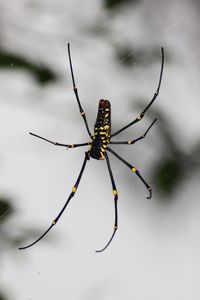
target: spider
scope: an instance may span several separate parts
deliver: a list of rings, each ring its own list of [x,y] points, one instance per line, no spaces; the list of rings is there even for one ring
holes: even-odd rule
[[[161,46],[161,57],[162,55],[160,75],[157,89],[150,102],[140,114],[139,116],[125,126],[111,134],[111,105],[108,100],[102,99],[99,102],[97,117],[94,127],[94,133],[92,134],[89,128],[86,116],[81,104],[79,97],[78,90],[76,86],[71,57],[70,47],[70,43],[68,43],[68,55],[74,93],[77,101],[81,116],[82,116],[88,134],[90,138],[89,142],[74,144],[66,144],[55,142],[36,134],[30,132],[31,135],[37,138],[41,139],[54,145],[69,148],[74,148],[78,147],[89,146],[89,150],[85,152],[83,163],[77,179],[67,200],[59,213],[48,228],[38,239],[24,247],[20,247],[19,250],[29,248],[41,240],[57,223],[65,210],[71,199],[75,194],[80,182],[87,163],[91,158],[99,160],[106,160],[108,170],[111,182],[114,199],[114,209],[115,211],[114,228],[112,235],[104,247],[95,252],[102,252],[107,248],[113,239],[118,228],[118,193],[111,167],[109,157],[107,152],[111,153],[129,168],[143,183],[149,192],[147,199],[152,198],[152,189],[142,176],[137,168],[128,162],[112,149],[111,150],[110,145],[122,144],[131,145],[143,139],[155,123],[157,119],[155,119],[141,136],[135,139],[126,141],[113,141],[112,138],[131,126],[142,120],[145,114],[157,97],[159,93],[162,78],[164,63],[164,50]]]

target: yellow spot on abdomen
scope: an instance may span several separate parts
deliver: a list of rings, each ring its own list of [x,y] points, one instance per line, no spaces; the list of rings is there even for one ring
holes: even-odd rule
[[[103,158],[105,158],[103,153],[101,152],[100,151],[101,157],[98,159],[103,160],[105,159]]]
[[[132,170],[132,172],[136,172],[138,170],[134,167],[130,170]]]

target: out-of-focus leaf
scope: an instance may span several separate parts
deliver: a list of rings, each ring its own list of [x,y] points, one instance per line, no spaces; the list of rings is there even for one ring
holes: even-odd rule
[[[155,165],[152,173],[153,181],[155,184],[157,188],[157,190],[163,194],[168,195],[175,191],[176,187],[177,188],[184,176],[184,171],[182,167],[182,162],[177,159],[173,159],[163,158],[160,162]]]
[[[14,210],[11,204],[9,199],[1,197],[0,198],[0,223],[4,222],[13,212]]]
[[[127,67],[132,67],[134,65],[135,61],[135,56],[132,48],[127,46],[128,47],[120,47],[116,49],[116,57],[118,61],[122,64]]]
[[[0,295],[0,300],[6,300],[6,298],[1,292]]]
[[[190,168],[199,169],[200,167],[200,140],[193,148],[191,151],[190,155],[191,159],[188,163],[188,166],[186,167]]]
[[[10,70],[22,69],[31,73],[36,79],[39,84],[42,85],[55,81],[57,78],[56,74],[49,68],[47,66],[43,66],[39,64],[36,64],[32,62],[20,55],[15,53],[8,52],[7,50],[0,48],[0,68],[7,68]]]
[[[166,119],[165,115],[161,111],[155,110],[152,106],[146,114],[146,118],[149,117],[153,120],[156,116],[158,120],[156,124],[157,136],[159,133],[162,144],[160,151],[159,149],[160,156],[157,160],[152,167],[151,175],[150,176],[152,184],[157,191],[165,197],[169,196],[175,192],[182,183],[186,179],[188,175],[195,175],[197,171],[200,171],[200,141],[198,141],[194,147],[190,151],[186,153],[181,147],[181,143],[179,139],[177,139],[177,128],[172,128],[171,121]],[[136,106],[138,107],[138,114],[143,111],[148,104],[146,101],[141,100],[136,102]],[[133,109],[135,109],[135,104]],[[190,170],[190,173],[187,171]],[[174,132],[176,133],[174,136]],[[161,86],[162,89],[162,83]]]
[[[104,0],[104,4],[105,8],[110,10],[118,8],[125,4],[134,4],[139,2],[139,0]]]
[[[37,80],[40,85],[42,85],[52,82],[56,80],[56,76],[48,67],[42,66],[38,66],[35,70],[35,75]]]
[[[131,47],[130,45],[120,45],[115,48],[116,53],[115,54],[116,58],[120,63],[126,67],[133,67],[136,65],[143,66],[147,66],[158,61],[159,60],[161,60],[161,52],[160,47],[149,49]]]
[[[1,233],[0,235],[1,249],[9,247],[13,248],[14,247],[18,247],[26,243],[26,241],[31,239],[35,240],[40,236],[41,236],[43,232],[41,229],[37,228],[33,228],[23,229],[21,233],[19,234],[13,235],[12,231],[9,231],[7,225],[3,226],[3,222],[5,222],[13,213],[15,211],[9,198],[0,196],[0,225]],[[49,237],[48,236],[43,240],[45,241],[49,241]]]
[[[24,229],[23,230],[21,234],[21,235],[12,240],[12,244],[15,245],[17,245],[19,247],[26,244],[30,243],[30,241],[34,241],[35,240],[44,233],[44,231],[35,227],[36,228],[32,228]],[[46,238],[41,240],[41,243],[46,242],[51,242],[52,239],[54,239],[54,237],[48,235],[45,237]]]

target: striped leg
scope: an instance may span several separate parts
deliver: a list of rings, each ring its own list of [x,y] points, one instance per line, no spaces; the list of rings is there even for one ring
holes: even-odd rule
[[[148,199],[150,199],[152,196],[152,189],[147,183],[141,175],[139,171],[132,165],[130,164],[120,156],[114,151],[111,148],[107,147],[107,150],[110,152],[125,164],[131,169],[131,171],[135,173],[140,179],[144,184],[149,192],[149,196],[145,197]]]
[[[164,62],[164,50],[161,46],[161,54],[162,56],[161,67],[159,81],[157,89],[152,99],[145,109],[141,112],[141,114],[131,122],[117,131],[112,134],[111,133],[111,138],[112,137],[118,134],[134,124],[141,120],[144,116],[146,112],[150,107],[156,99],[159,94],[160,87],[162,79],[163,70]]]
[[[73,88],[77,101],[79,108],[81,116],[82,116],[85,123],[86,128],[88,133],[91,138],[92,136],[92,135],[89,129],[85,113],[83,110],[82,106],[81,105],[78,93],[78,90],[76,86],[75,81],[73,70],[71,57],[70,48],[70,43],[68,43],[68,52],[70,67],[71,74],[72,78]]]
[[[158,119],[155,119],[148,128],[144,134],[134,140],[122,141],[110,141],[109,145],[110,144],[126,144],[130,145],[133,144],[138,141],[144,138],[146,137],[144,136],[146,136],[148,132],[157,120]]]
[[[19,250],[22,250],[28,248],[32,246],[41,240],[52,228],[58,221],[65,210],[71,199],[74,196],[79,184],[83,173],[87,162],[87,160],[89,160],[88,152],[85,152],[85,156],[82,167],[77,180],[75,184],[72,189],[72,191],[63,207],[57,216],[53,221],[49,228],[35,241],[30,244],[26,246],[20,247]]]
[[[90,142],[77,144],[64,144],[52,141],[45,138],[36,134],[29,132],[29,134],[41,139],[50,143],[57,146],[62,146],[68,148],[72,148],[84,146],[92,144]]]
[[[114,237],[115,234],[118,228],[118,209],[117,204],[118,198],[118,194],[115,183],[111,168],[109,159],[107,153],[105,153],[105,156],[109,173],[113,190],[114,199],[115,211],[115,215],[114,230],[111,237],[105,247],[100,250],[96,250],[97,253],[104,251],[109,245]]]

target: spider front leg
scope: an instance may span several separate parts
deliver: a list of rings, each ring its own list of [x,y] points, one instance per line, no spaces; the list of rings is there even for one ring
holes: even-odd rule
[[[55,219],[54,219],[49,227],[37,240],[26,246],[20,247],[19,250],[22,250],[28,248],[32,246],[41,240],[52,228],[58,221],[65,210],[71,199],[74,196],[79,184],[83,173],[87,162],[89,159],[89,153],[87,152],[85,152],[85,156],[82,167],[81,168],[79,175],[75,184],[72,189],[72,191],[68,198],[63,207]]]
[[[107,150],[110,152],[116,157],[129,167],[133,173],[134,172],[137,175],[146,187],[149,192],[149,196],[145,197],[148,199],[150,199],[152,196],[152,189],[147,183],[141,175],[139,171],[132,165],[130,164],[120,156],[114,151],[111,148],[107,147]]]
[[[144,116],[146,112],[150,107],[156,99],[159,94],[160,87],[162,79],[163,72],[164,60],[164,50],[162,46],[161,49],[161,56],[162,54],[161,68],[160,73],[158,86],[156,91],[152,99],[145,109],[141,112],[142,113],[131,122],[117,131],[112,134],[111,133],[111,138],[112,137],[120,133],[129,127],[140,121]]]
[[[31,132],[29,132],[29,134],[41,139],[50,143],[56,146],[62,146],[68,148],[72,148],[84,146],[92,144],[90,142],[77,144],[65,144],[52,141],[43,137],[38,135]]]
[[[110,144],[126,144],[130,145],[133,144],[142,139],[144,139],[148,132],[157,120],[158,119],[155,119],[148,128],[145,132],[144,134],[137,138],[133,140],[123,141],[110,141],[109,145]]]
[[[72,78],[73,88],[77,101],[79,108],[80,113],[85,123],[86,128],[88,133],[91,138],[92,136],[92,135],[89,129],[89,128],[86,117],[85,113],[81,105],[78,93],[78,90],[75,83],[75,79],[73,70],[71,56],[70,47],[70,43],[68,43],[68,54],[70,66],[71,76]]]
[[[111,237],[105,247],[100,250],[96,250],[97,253],[104,251],[109,245],[114,237],[115,234],[118,228],[118,209],[117,205],[118,199],[118,191],[117,191],[114,179],[111,168],[109,159],[107,153],[105,153],[105,156],[109,173],[113,190],[114,199],[115,211],[115,217],[114,226],[114,230]]]

